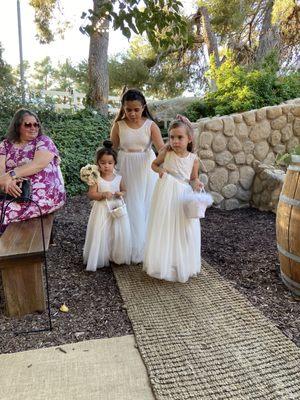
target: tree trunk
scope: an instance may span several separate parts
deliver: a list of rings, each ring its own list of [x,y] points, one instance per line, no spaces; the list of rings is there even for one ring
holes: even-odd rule
[[[217,41],[216,37],[211,27],[210,19],[207,8],[204,6],[202,6],[198,8],[198,12],[202,17],[204,40],[208,50],[208,54],[214,56],[216,65],[218,68],[220,65],[220,61],[218,48]]]
[[[266,4],[266,8],[259,37],[259,41],[258,46],[256,53],[255,59],[257,63],[261,63],[264,59],[268,53],[279,48],[280,42],[279,28],[275,25],[272,25],[272,13],[274,2],[274,0],[269,0]]]
[[[197,33],[198,38],[202,38],[207,48],[208,53],[209,57],[214,56],[215,63],[218,68],[221,64],[220,61],[218,47],[217,40],[211,26],[209,14],[207,8],[204,6],[199,6],[197,12],[193,18],[196,25]],[[210,82],[211,90],[216,92],[217,88],[215,80],[211,78]],[[209,65],[209,59],[208,62]]]
[[[88,65],[88,75],[89,87],[87,97],[87,104],[104,115],[107,115],[108,111],[107,103],[108,103],[109,78],[108,71],[108,63],[109,21],[105,18],[100,19],[96,17],[100,6],[108,0],[93,0],[94,4],[94,8],[93,10],[95,15],[93,19],[90,35],[90,41]]]

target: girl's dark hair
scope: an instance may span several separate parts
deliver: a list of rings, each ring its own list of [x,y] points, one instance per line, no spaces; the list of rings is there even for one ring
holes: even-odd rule
[[[168,132],[170,136],[170,134],[171,130],[180,127],[185,127],[186,129],[187,135],[191,138],[191,142],[188,143],[187,147],[187,151],[188,151],[192,153],[194,152],[194,135],[193,130],[190,124],[179,119],[174,119],[170,124],[168,128]]]
[[[147,103],[145,97],[142,92],[137,89],[128,89],[123,92],[121,99],[121,107],[114,121],[115,122],[116,122],[125,118],[124,105],[126,101],[139,101],[144,107],[142,114],[143,117],[146,117],[152,120],[154,120],[154,119],[149,110],[147,106]]]
[[[113,145],[111,141],[109,140],[104,140],[102,148],[97,149],[96,154],[96,164],[98,165],[99,160],[101,159],[103,155],[109,155],[113,156],[113,158],[116,165],[117,161],[117,154],[115,150],[113,150],[112,145]]]
[[[34,117],[39,125],[38,137],[39,136],[43,134],[41,123],[37,115],[33,112],[29,110],[23,108],[16,111],[10,123],[7,134],[5,135],[6,139],[10,142],[18,142],[20,139],[20,127],[23,121],[24,117],[24,116],[29,115]]]

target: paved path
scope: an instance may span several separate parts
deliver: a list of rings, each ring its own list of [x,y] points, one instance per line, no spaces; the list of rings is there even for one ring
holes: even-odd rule
[[[0,400],[154,400],[145,368],[135,344],[134,336],[130,335],[122,337],[87,341],[60,346],[11,354],[0,355]]]

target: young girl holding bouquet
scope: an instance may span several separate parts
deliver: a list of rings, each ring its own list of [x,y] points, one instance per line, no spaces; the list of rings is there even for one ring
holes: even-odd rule
[[[132,248],[129,220],[127,214],[120,217],[114,218],[111,212],[114,208],[124,205],[123,197],[125,193],[125,188],[121,176],[115,174],[114,170],[117,160],[117,156],[110,141],[106,140],[103,144],[104,147],[98,150],[96,154],[96,166],[87,166],[81,169],[81,179],[89,185],[88,196],[94,202],[88,222],[84,247],[83,254],[84,263],[87,265],[86,270],[91,271],[96,271],[96,269],[109,265],[111,261],[117,264],[130,264]]]
[[[189,278],[200,272],[201,264],[200,221],[196,218],[188,218],[184,213],[183,198],[192,194],[194,190],[199,192],[203,185],[198,178],[199,162],[193,151],[193,132],[191,124],[185,117],[178,115],[169,128],[169,148],[162,150],[152,164],[152,169],[159,174],[159,179],[156,184],[152,198],[146,240],[144,263],[143,269],[151,276],[170,281],[186,282]]]

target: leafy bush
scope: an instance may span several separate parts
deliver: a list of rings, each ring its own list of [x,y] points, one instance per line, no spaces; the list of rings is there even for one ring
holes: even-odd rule
[[[44,124],[46,131],[53,140],[59,149],[62,160],[62,169],[68,194],[73,195],[80,193],[87,190],[86,184],[82,183],[79,177],[80,168],[88,163],[93,163],[96,149],[107,135],[108,137],[110,124],[108,119],[104,117],[87,110],[83,110],[72,115],[61,115],[58,120],[46,120]]]
[[[42,107],[29,102],[24,106],[36,112],[41,120],[45,133],[52,138],[59,150],[62,161],[61,167],[65,182],[68,195],[75,195],[87,190],[86,184],[82,183],[79,177],[80,168],[88,163],[93,163],[96,148],[99,146],[103,139],[109,135],[110,120],[89,110],[85,110],[70,114],[63,114],[55,112],[51,107]],[[2,97],[0,101],[0,138],[3,138],[7,130],[10,121],[16,109],[21,107],[21,99],[17,96],[9,96],[6,100]]]
[[[287,153],[283,154],[278,154],[275,161],[277,165],[283,165],[287,166],[291,163],[292,159],[292,155],[296,155],[299,156],[300,154],[300,145],[298,145],[293,148]]]
[[[215,115],[215,111],[216,103],[214,98],[210,98],[209,96],[206,96],[205,100],[198,100],[194,101],[188,105],[184,114],[185,115],[187,116],[190,121],[194,122],[198,120],[200,118],[204,118],[206,117]]]
[[[229,53],[225,62],[217,69],[213,62],[209,72],[210,78],[215,81],[218,89],[214,92],[207,93],[202,101],[197,101],[193,103],[187,108],[186,114],[193,122],[202,117],[221,115],[225,115],[237,112],[241,112],[282,103],[284,101],[293,98],[298,97],[300,92],[300,73],[293,73],[286,75],[278,76],[278,67],[275,57],[271,55],[261,67],[249,70],[242,66],[236,65],[232,57]]]

